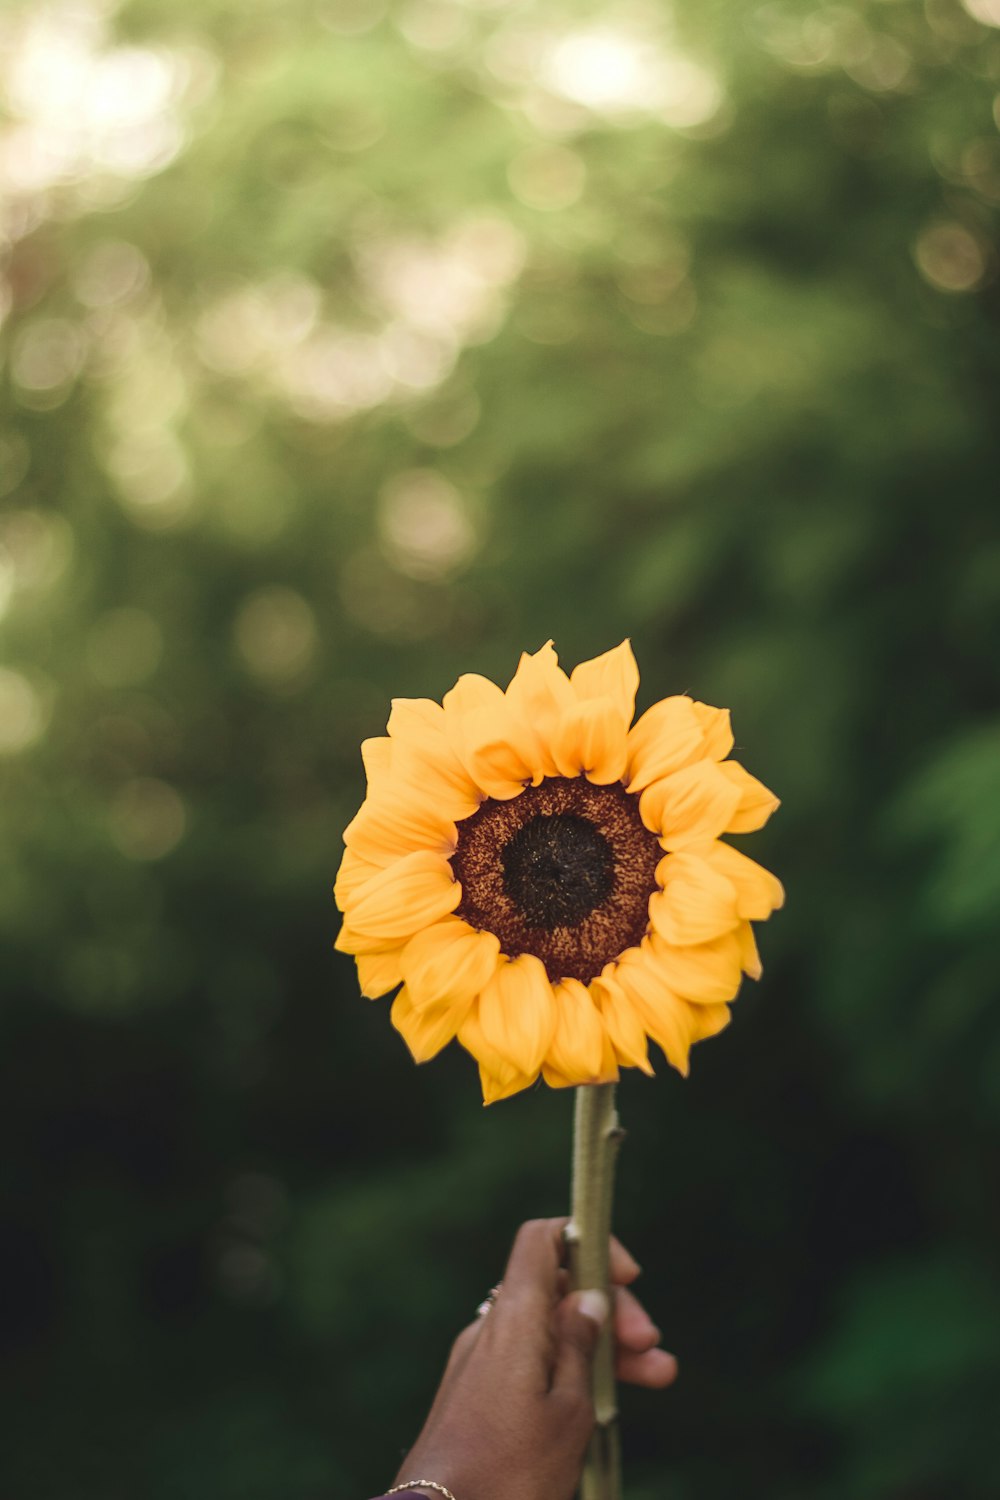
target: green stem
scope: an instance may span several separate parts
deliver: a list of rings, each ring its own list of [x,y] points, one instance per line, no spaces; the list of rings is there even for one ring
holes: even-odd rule
[[[615,1107],[614,1084],[583,1085],[576,1089],[572,1191],[572,1218],[565,1234],[569,1248],[570,1279],[573,1289],[599,1288],[610,1298],[609,1250],[615,1161],[623,1134]],[[593,1366],[594,1429],[582,1477],[580,1500],[621,1500],[620,1451],[614,1365],[614,1337],[611,1317],[601,1330]]]

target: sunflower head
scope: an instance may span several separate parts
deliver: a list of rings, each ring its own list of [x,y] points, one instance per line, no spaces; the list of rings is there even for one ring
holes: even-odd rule
[[[629,642],[565,674],[550,642],[534,655],[524,654],[506,690],[479,675],[463,675],[442,701],[395,699],[385,734],[361,746],[369,790],[349,828],[334,895],[345,919],[336,946],[356,958],[362,992],[373,999],[397,988],[391,1019],[420,1063],[455,1038],[478,1060],[486,1103],[514,1094],[542,1076],[552,1087],[614,1081],[622,1065],[650,1072],[649,1039],[686,1075],[691,1045],[725,1027],[744,972],[757,979],[762,971],[751,926],[783,903],[778,879],[721,838],[760,828],[779,802],[729,754],[733,745],[728,712],[679,695],[659,701],[632,724],[639,674]]]

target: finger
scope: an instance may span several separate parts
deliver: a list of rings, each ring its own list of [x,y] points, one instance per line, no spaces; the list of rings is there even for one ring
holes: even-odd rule
[[[632,1349],[649,1349],[660,1340],[660,1331],[631,1292],[625,1292],[624,1288],[642,1274],[639,1264],[618,1240],[612,1238],[610,1245],[610,1270],[612,1285],[621,1289],[615,1299],[615,1337]],[[564,1266],[556,1278],[556,1297],[559,1301],[570,1293],[570,1274]]]
[[[678,1367],[676,1358],[662,1349],[656,1348],[641,1352],[620,1349],[616,1361],[616,1376],[620,1381],[651,1389],[662,1389],[672,1384],[677,1377]]]
[[[495,1350],[511,1376],[540,1394],[548,1391],[551,1384],[555,1347],[552,1315],[558,1298],[558,1279],[563,1246],[562,1239],[566,1218],[528,1221],[518,1231],[495,1304],[485,1320],[487,1327],[481,1347]]]
[[[600,1331],[609,1314],[609,1303],[604,1293],[596,1290],[585,1290],[573,1294],[560,1303],[554,1318],[554,1354],[551,1389],[569,1395],[589,1397],[593,1356]]]
[[[636,1280],[641,1273],[641,1268],[635,1259],[616,1237],[612,1236],[610,1243],[610,1276],[612,1283],[622,1286],[629,1285]]]
[[[661,1333],[634,1295],[623,1288],[618,1288],[615,1295],[614,1324],[616,1340],[619,1346],[640,1353],[652,1348],[660,1342]]]
[[[532,1220],[522,1224],[516,1235],[495,1305],[488,1317],[506,1326],[515,1320],[525,1331],[533,1321],[537,1324],[547,1323],[558,1296],[559,1274],[563,1251],[563,1234],[567,1220],[562,1218]]]
[[[478,1317],[475,1322],[465,1327],[454,1341],[443,1379],[442,1384],[447,1384],[458,1378],[464,1369],[480,1335],[483,1319]]]
[[[480,1335],[483,1319],[477,1319],[475,1323],[467,1326],[455,1339],[440,1383],[431,1408],[431,1416],[442,1405],[448,1394],[462,1376]]]

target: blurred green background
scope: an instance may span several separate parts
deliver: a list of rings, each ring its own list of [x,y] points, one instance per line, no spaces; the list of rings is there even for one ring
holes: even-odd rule
[[[692,1079],[627,1077],[617,1224],[645,1266],[645,1296],[683,1370],[674,1393],[624,1395],[631,1500],[948,1500],[995,1496],[1000,1367],[1000,1017],[995,984],[1000,845],[997,211],[1000,199],[999,0],[605,0],[149,0],[8,4],[0,12],[3,378],[0,448],[2,1079],[3,1500],[315,1500],[377,1493],[418,1429],[451,1339],[496,1276],[517,1222],[566,1207],[571,1100],[540,1090],[483,1112],[473,1064],[456,1048],[421,1071],[332,945],[340,833],[362,794],[358,741],[383,727],[390,695],[440,696],[465,669],[505,677],[551,634],[568,664],[632,635],[643,672],[642,705],[678,690],[732,707],[740,755],[785,801],[751,850],[786,880],[789,906],[761,933],[765,980],[744,990],[730,1031],[695,1054]]]

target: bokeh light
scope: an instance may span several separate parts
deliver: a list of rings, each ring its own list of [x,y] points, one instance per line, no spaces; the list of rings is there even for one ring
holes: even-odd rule
[[[277,585],[256,591],[240,608],[234,627],[235,640],[242,660],[252,673],[263,682],[278,686],[294,683],[313,662],[317,650],[318,636],[314,615],[306,601],[292,590]]]
[[[174,787],[156,778],[136,778],[125,783],[116,794],[109,813],[111,835],[117,847],[126,858],[138,861],[159,860],[174,850],[184,836],[187,818],[184,802]]]
[[[379,519],[384,548],[390,561],[401,571],[413,577],[431,580],[446,578],[470,558],[476,543],[474,527],[462,497],[444,476],[432,470],[416,470],[393,476],[380,495]]]
[[[46,724],[45,706],[40,692],[24,674],[5,667],[0,669],[0,754],[6,756],[26,750],[42,735]]]

